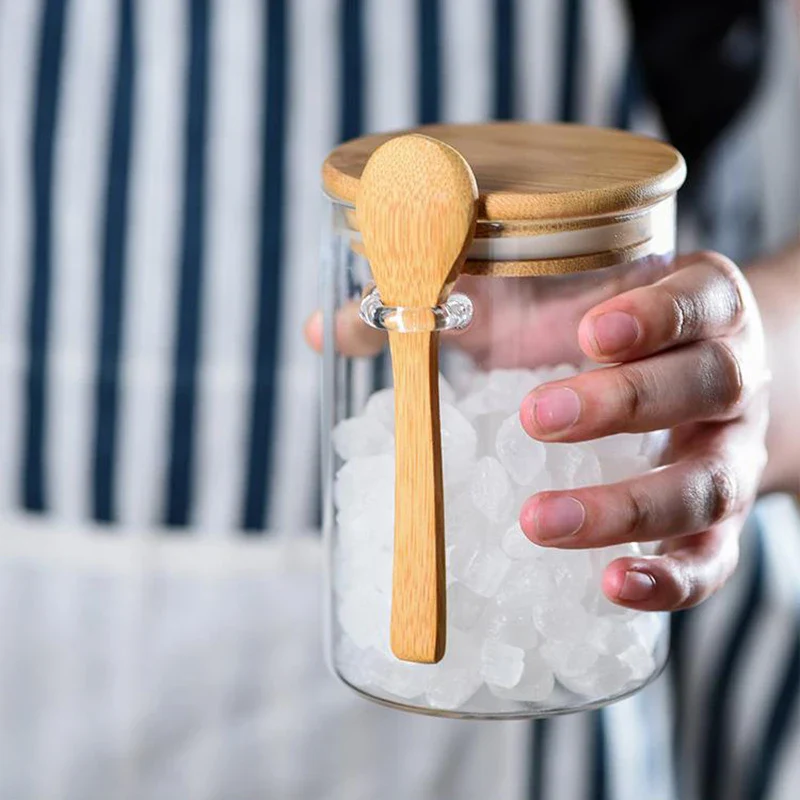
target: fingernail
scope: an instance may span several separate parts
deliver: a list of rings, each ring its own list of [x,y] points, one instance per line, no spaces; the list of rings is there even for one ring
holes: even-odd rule
[[[580,412],[580,400],[577,394],[571,389],[564,387],[552,389],[546,389],[535,395],[533,414],[535,423],[540,429],[550,432],[560,431],[573,425],[578,419]]]
[[[635,343],[639,335],[639,326],[637,320],[629,314],[622,312],[609,312],[596,317],[593,323],[594,340],[599,351],[604,354],[612,354],[629,348]]]
[[[560,539],[576,534],[583,525],[585,518],[585,508],[577,499],[570,497],[557,497],[540,503],[537,510],[535,520],[535,529],[538,538],[542,540]]]
[[[636,602],[648,599],[654,593],[656,586],[655,580],[650,573],[632,570],[626,571],[626,573],[618,594],[618,597],[623,600]]]

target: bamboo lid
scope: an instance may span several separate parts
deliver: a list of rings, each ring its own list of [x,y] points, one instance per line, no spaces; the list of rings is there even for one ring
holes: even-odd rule
[[[685,179],[685,164],[678,151],[663,142],[622,131],[573,125],[498,122],[474,125],[428,125],[415,130],[445,142],[459,151],[474,170],[480,194],[478,211],[480,219],[488,221],[561,221],[629,212],[646,207],[675,193]],[[380,144],[407,130],[393,133],[367,136],[344,143],[331,152],[323,165],[323,184],[327,193],[345,203],[354,204],[361,174],[367,159]]]

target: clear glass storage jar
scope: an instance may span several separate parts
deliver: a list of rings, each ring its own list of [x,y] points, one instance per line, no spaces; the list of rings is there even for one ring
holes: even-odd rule
[[[453,291],[425,311],[383,303],[367,258],[359,224],[359,182],[366,163],[378,146],[400,134],[365,137],[339,146],[326,160],[322,177],[331,210],[323,244],[324,394],[323,431],[325,525],[329,562],[328,649],[337,676],[363,695],[396,708],[453,716],[483,718],[538,717],[596,707],[637,691],[660,674],[668,653],[668,615],[632,611],[611,603],[600,590],[603,571],[611,561],[643,552],[634,544],[596,550],[541,548],[525,538],[518,521],[521,505],[535,493],[624,480],[657,466],[666,440],[666,433],[623,434],[576,444],[541,443],[526,435],[518,418],[521,401],[536,386],[594,368],[578,345],[578,326],[585,313],[599,302],[629,289],[659,280],[670,268],[675,232],[675,194],[686,174],[682,157],[667,144],[622,132],[576,126],[496,123],[483,125],[426,126],[417,131],[454,147],[470,166],[478,186],[477,223]],[[435,664],[397,659],[390,643],[395,532],[395,457],[409,442],[395,441],[395,396],[386,330],[403,337],[433,330],[439,347],[439,402],[446,579],[444,656]]]

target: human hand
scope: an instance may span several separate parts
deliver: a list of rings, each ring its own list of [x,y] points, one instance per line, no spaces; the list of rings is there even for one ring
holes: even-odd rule
[[[604,546],[626,542],[662,541],[658,556],[616,559],[606,570],[603,589],[612,601],[643,610],[680,609],[696,604],[720,588],[735,568],[738,556],[738,536],[755,497],[766,458],[767,392],[768,375],[760,316],[748,284],[736,266],[716,253],[701,253],[680,257],[660,281],[631,290],[625,283],[601,284],[594,306],[584,313],[587,297],[542,302],[549,290],[547,281],[504,282],[487,287],[479,279],[460,283],[477,305],[491,301],[495,313],[476,314],[479,323],[449,340],[486,368],[554,363],[575,344],[560,341],[577,327],[580,349],[595,363],[608,366],[535,389],[521,405],[522,424],[532,437],[551,442],[575,442],[622,432],[640,432],[670,428],[670,445],[662,468],[617,484],[535,494],[525,505],[519,517],[524,531],[536,544],[574,549]],[[340,310],[336,322],[337,350],[349,356],[371,356],[385,346],[385,336],[361,323],[356,300]],[[306,337],[315,349],[322,350],[322,323],[318,313],[307,322]],[[624,317],[604,315],[621,312],[631,316],[635,338],[630,344],[610,341],[624,333]],[[558,508],[570,534],[553,537]]]
[[[735,264],[715,253],[697,253],[679,258],[670,274],[654,284],[627,291],[597,305],[584,315],[578,331],[580,348],[594,363],[613,365],[539,387],[524,400],[520,412],[523,427],[534,438],[549,442],[576,442],[618,433],[671,429],[670,446],[660,469],[616,484],[538,493],[526,502],[519,518],[525,534],[539,545],[573,549],[608,546],[625,542],[662,542],[657,556],[615,559],[606,570],[602,587],[612,601],[641,610],[677,610],[697,604],[722,586],[737,565],[740,533],[758,490],[760,476],[766,462],[767,394],[768,375],[761,318],[748,284]]]

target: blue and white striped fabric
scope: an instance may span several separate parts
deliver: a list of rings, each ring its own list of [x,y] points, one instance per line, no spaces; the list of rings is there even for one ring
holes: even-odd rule
[[[316,445],[316,361],[301,343],[300,322],[315,304],[317,263],[314,228],[320,202],[315,171],[335,137],[330,111],[315,93],[333,97],[321,80],[331,73],[313,38],[324,39],[327,22],[313,3],[297,4],[290,30],[285,3],[91,2],[87,0],[50,0],[46,2],[4,3],[3,126],[4,147],[3,400],[5,432],[2,461],[3,508],[47,513],[61,519],[185,526],[220,531],[308,526],[314,519],[316,484],[308,479]]]
[[[0,797],[15,800],[290,798],[300,800],[525,798],[571,800],[783,800],[795,797],[800,748],[797,572],[800,525],[790,508],[771,506],[747,537],[742,567],[729,587],[698,611],[676,619],[674,672],[642,694],[601,713],[555,719],[534,726],[454,723],[395,714],[353,698],[325,674],[319,653],[320,550],[313,532],[318,512],[318,363],[302,342],[301,322],[317,303],[317,233],[323,217],[318,167],[335,142],[361,133],[439,120],[564,119],[658,131],[657,116],[641,95],[621,0],[0,0]],[[759,100],[718,147],[698,221],[687,225],[685,241],[716,246],[741,259],[786,240],[800,220],[796,140],[800,110],[785,68],[794,56],[785,19],[775,12],[771,75]]]

